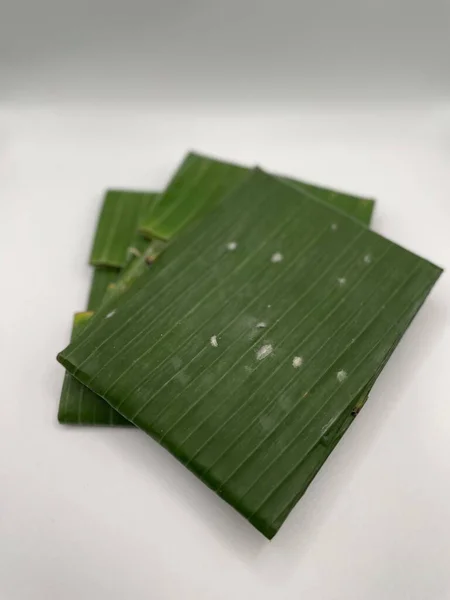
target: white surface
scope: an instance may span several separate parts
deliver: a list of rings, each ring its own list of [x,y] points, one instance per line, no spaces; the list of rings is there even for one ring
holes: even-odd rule
[[[68,340],[72,312],[85,306],[90,273],[86,264],[101,194],[105,187],[161,188],[186,149],[192,148],[378,198],[374,229],[445,267],[450,265],[450,111],[438,106],[421,109],[331,113],[302,109],[295,113],[228,114],[193,112],[94,111],[0,109],[0,249],[2,276],[0,303],[0,350],[2,387],[0,417],[0,600],[149,600],[307,599],[312,600],[442,600],[450,598],[450,525],[449,280],[443,276],[377,383],[365,408],[273,541],[267,541],[158,445],[138,431],[68,428],[57,425],[56,414],[63,371],[54,358]]]

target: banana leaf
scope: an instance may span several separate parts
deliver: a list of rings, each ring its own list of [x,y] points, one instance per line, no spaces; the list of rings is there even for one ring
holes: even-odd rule
[[[123,268],[134,255],[138,255],[145,249],[148,244],[138,232],[143,217],[148,211],[156,199],[158,195],[154,193],[129,191],[109,190],[106,194],[101,211],[98,223],[90,258],[90,264],[95,266]]]
[[[250,169],[239,165],[229,163],[191,152],[186,156],[163,194],[148,206],[146,213],[141,219],[140,232],[148,237],[169,240],[192,221],[200,218],[209,212],[220,200],[224,194],[240,183],[248,176]],[[307,192],[316,198],[329,203],[369,225],[374,207],[373,200],[345,194],[282,176],[283,181],[290,183],[301,191]]]
[[[140,216],[141,230],[149,236],[150,230],[143,224],[152,222],[153,209],[157,218],[160,213],[166,214],[170,209],[171,221],[170,230],[165,228],[164,237],[170,237],[193,220],[204,215],[216,205],[224,191],[233,189],[243,177],[249,176],[249,169],[220,161],[196,154],[189,153],[175,174],[164,193],[157,199],[154,194],[150,204],[145,206]],[[59,410],[58,416],[60,423],[71,424],[100,425],[113,425],[117,422],[107,411],[115,412],[107,405],[103,413],[104,422],[100,421],[99,410],[90,412],[89,402],[91,395],[86,393],[83,397],[77,387],[82,384],[73,382],[70,387],[64,388],[61,400],[64,410]],[[370,224],[374,206],[374,201],[349,195],[287,178],[281,178],[286,182],[318,199],[322,200],[353,216],[365,224]],[[160,240],[154,240],[141,255],[128,264],[119,277],[109,284],[101,299],[108,303],[131,286],[164,249],[165,243]],[[108,220],[102,211],[99,228],[103,227],[101,236],[97,233],[96,239],[105,237],[103,223],[109,222],[118,223],[108,214]],[[111,191],[108,197],[116,200],[116,209],[125,210],[119,206],[120,202],[125,202],[126,198],[116,194],[110,197]],[[125,237],[121,233],[112,233],[112,237]],[[94,311],[97,307],[90,304],[89,309]],[[104,207],[110,207],[111,201]],[[125,248],[127,244],[123,243],[121,247]]]
[[[94,267],[87,308],[88,311],[95,311],[101,304],[110,286],[114,285],[120,274],[120,269],[105,267]]]
[[[116,426],[131,426],[130,422],[115,411],[112,411],[110,407],[104,400],[81,383],[68,372],[66,371],[64,377],[58,412],[58,421],[68,424],[79,424],[85,422],[86,418],[92,424]],[[78,313],[74,315],[71,339],[73,341],[83,330],[94,313],[91,310],[83,313]]]
[[[106,294],[118,279],[122,267],[126,267],[125,272],[136,272],[135,264],[148,247],[148,241],[137,233],[141,218],[146,212],[149,206],[157,197],[157,193],[109,190],[106,194],[99,220],[90,261],[94,266],[93,274],[86,313],[78,313],[74,316],[71,340],[86,326],[93,311],[97,310],[104,300]],[[127,421],[114,411],[100,398],[66,373],[63,382],[58,411],[58,419],[61,423],[72,424],[88,423],[102,425],[130,425]]]
[[[441,273],[440,268],[367,229],[356,220],[265,173],[257,170],[205,217],[179,234],[150,269],[108,307],[99,309],[88,328],[57,356],[60,363],[84,384],[107,400],[114,409],[155,439],[269,539],[274,536],[364,402],[373,383]]]
[[[115,411],[101,398],[81,383],[66,371],[63,381],[58,410],[58,421],[65,424],[78,425],[87,422],[93,425],[128,426],[132,424]],[[94,270],[88,304],[88,311],[74,314],[72,327],[71,340],[73,341],[88,323],[94,311],[98,309],[102,303],[108,288],[119,276],[120,270],[104,267],[96,267]]]
[[[166,247],[166,243],[160,240],[154,240],[146,248],[139,257],[137,257],[123,269],[118,278],[108,284],[107,288],[104,292],[103,301],[107,303],[128,289],[149,267]]]

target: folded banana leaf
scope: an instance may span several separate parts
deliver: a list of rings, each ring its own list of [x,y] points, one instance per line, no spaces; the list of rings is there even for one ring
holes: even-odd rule
[[[106,294],[116,282],[121,272],[121,267],[125,267],[124,271],[130,273],[138,272],[135,265],[148,246],[148,241],[137,233],[140,221],[158,194],[149,192],[119,191],[109,190],[106,195],[100,215],[91,257],[91,264],[95,264],[86,313],[78,313],[74,316],[71,340],[86,325],[93,311],[97,310],[104,300]],[[58,412],[58,419],[61,423],[70,424],[88,423],[102,425],[131,425],[125,419],[115,412],[100,398],[66,372],[63,382]],[[130,280],[130,275],[125,280]]]
[[[167,243],[161,240],[153,240],[142,253],[139,257],[137,257],[124,268],[117,279],[109,283],[104,293],[103,301],[107,303],[125,291],[141,276],[156,259],[166,247]]]
[[[106,193],[99,219],[90,258],[90,264],[95,266],[123,268],[133,256],[142,252],[148,244],[142,236],[138,234],[138,230],[144,217],[156,199],[157,193],[110,190]]]
[[[158,198],[153,194],[150,204],[146,204],[139,217],[140,228],[149,236],[150,230],[147,226],[153,224],[152,215],[158,219],[160,214],[170,214],[170,225],[164,227],[164,236],[159,232],[159,237],[171,237],[193,220],[201,217],[213,208],[219,201],[224,192],[232,190],[241,180],[249,175],[249,169],[191,153],[186,157],[169,184],[165,192]],[[102,413],[103,423],[98,410],[90,409],[91,394],[83,394],[76,388],[82,384],[72,382],[70,387],[63,388],[61,403],[64,408],[59,410],[59,422],[68,424],[101,425],[116,425],[117,421],[109,412],[115,412],[108,404]],[[355,217],[363,223],[369,225],[373,213],[374,201],[349,195],[287,178],[282,179],[288,183],[318,199],[328,203]],[[130,287],[164,249],[166,243],[155,239],[138,258],[134,259],[108,287],[106,293],[103,289],[101,299],[108,302]],[[119,211],[123,214],[126,210],[126,199],[123,192],[121,196],[116,192],[109,192],[100,219],[94,247],[100,247],[98,239],[105,239],[106,223],[109,218],[110,226],[117,229],[121,222],[111,216]],[[110,239],[122,238],[122,255],[127,247],[125,232],[113,230]],[[88,310],[96,310],[97,306],[90,305]],[[115,202],[115,212],[109,208]],[[107,255],[104,249],[100,254]],[[127,230],[127,236],[133,233]]]
[[[170,239],[192,221],[200,218],[209,212],[221,199],[224,195],[244,180],[248,176],[250,169],[194,153],[188,153],[166,189],[147,209],[146,215],[142,217],[140,228],[142,234],[151,238]],[[369,225],[374,206],[373,200],[345,194],[299,181],[290,178],[282,177],[283,180],[323,201],[327,202]]]
[[[68,424],[75,424],[82,423],[87,419],[91,424],[118,426],[131,426],[131,423],[117,412],[112,410],[110,406],[100,397],[82,384],[67,371],[64,377],[58,412],[58,421]],[[71,339],[73,341],[83,330],[94,313],[90,311],[82,313],[78,313],[74,315]],[[86,410],[88,414],[85,415]]]
[[[101,304],[110,286],[114,285],[121,272],[120,269],[105,267],[94,267],[87,308],[88,311],[95,311]]]
[[[355,219],[257,169],[206,216],[179,234],[152,267],[110,306],[100,309],[92,318],[92,324],[57,356],[62,365],[127,419],[153,437],[267,537],[272,539],[360,408],[373,383],[441,273],[441,269],[369,230]]]

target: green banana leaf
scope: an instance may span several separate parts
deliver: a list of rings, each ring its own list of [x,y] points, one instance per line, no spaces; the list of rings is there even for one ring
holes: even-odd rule
[[[195,208],[195,217],[200,218],[216,205],[224,191],[230,191],[241,179],[249,174],[249,169],[191,153],[186,157],[169,184],[160,201],[153,195],[150,204],[145,207],[140,217],[141,229],[145,230],[143,223],[148,222],[148,216],[155,208],[155,215],[162,213],[166,214],[169,207],[171,218],[170,236],[194,219],[192,211]],[[115,420],[107,411],[115,412],[108,405],[103,412],[104,422],[101,422],[98,409],[90,413],[90,394],[82,395],[78,387],[82,384],[73,382],[70,387],[63,388],[61,400],[64,410],[59,409],[59,421],[66,424],[105,425],[116,424]],[[370,224],[374,206],[374,201],[349,195],[287,178],[283,180],[315,198],[322,200],[353,216],[365,224]],[[142,255],[130,262],[115,281],[111,282],[106,291],[102,290],[101,301],[109,302],[130,287],[164,249],[165,243],[159,240],[154,240]],[[108,197],[113,199],[104,207],[110,210],[106,215],[102,212],[100,219],[101,236],[97,232],[96,239],[107,237],[105,223],[120,224],[118,220],[111,216],[110,204],[115,198],[117,210],[121,212],[128,210],[119,204],[128,200],[124,193],[120,197],[117,192],[109,192]],[[127,248],[127,243],[123,231],[111,233],[110,238],[123,237],[122,248]],[[89,304],[89,310],[96,310],[97,305]],[[169,231],[166,226],[165,236],[169,236]],[[133,233],[128,230],[128,237]]]
[[[140,256],[136,258],[121,272],[119,277],[108,285],[104,293],[104,302],[107,303],[131,287],[131,286],[149,267],[152,264],[165,248],[167,244],[160,240],[153,240],[147,247]]]
[[[239,165],[229,163],[191,152],[186,156],[166,189],[147,209],[146,215],[142,217],[140,228],[141,233],[151,238],[169,240],[192,221],[200,218],[206,214],[220,201],[224,194],[240,183],[248,176],[250,169]],[[288,178],[282,177],[284,181],[290,183],[302,191],[308,192],[316,198],[329,203],[369,225],[374,207],[374,200],[349,195]]]
[[[123,268],[134,255],[139,255],[148,245],[143,237],[137,233],[143,217],[151,207],[158,195],[151,192],[142,192],[110,190],[106,193],[99,219],[90,258],[90,264],[95,266]]]
[[[115,411],[112,411],[110,407],[104,400],[81,383],[68,372],[66,371],[64,377],[58,413],[58,420],[67,424],[77,424],[82,423],[87,419],[92,424],[116,426],[131,426],[130,422]],[[83,330],[94,313],[90,311],[82,313],[78,313],[74,315],[71,339],[73,341]]]
[[[110,286],[113,286],[120,274],[120,269],[105,267],[94,267],[87,308],[88,311],[95,311],[101,304]]]
[[[146,212],[149,206],[156,198],[158,194],[151,192],[142,192],[109,190],[106,194],[100,215],[91,258],[91,264],[95,264],[87,307],[88,313],[76,313],[73,321],[72,338],[87,325],[91,312],[97,310],[104,300],[107,292],[116,283],[122,268],[126,266],[125,272],[138,272],[134,265],[148,248],[148,241],[137,233],[141,218]],[[100,398],[66,373],[63,382],[58,412],[58,419],[61,423],[70,424],[88,423],[102,425],[130,425],[127,421],[117,414]]]
[[[93,425],[126,426],[131,426],[130,422],[125,419],[115,411],[101,398],[81,383],[66,371],[63,381],[58,411],[58,422],[66,424],[77,425],[87,422]],[[75,339],[88,323],[94,311],[98,309],[102,303],[108,288],[118,277],[121,270],[104,267],[96,267],[94,270],[88,304],[88,311],[74,314],[72,327],[71,340]]]
[[[373,232],[354,219],[256,169],[210,213],[181,233],[142,277],[111,306],[98,310],[91,323],[57,358],[64,367],[130,421],[148,433],[267,537],[272,539],[358,411],[375,380],[440,275],[441,269]]]

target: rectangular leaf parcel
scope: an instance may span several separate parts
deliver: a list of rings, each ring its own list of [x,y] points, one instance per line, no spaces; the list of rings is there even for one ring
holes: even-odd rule
[[[146,274],[117,300],[111,319],[103,308],[92,318],[96,325],[84,331],[57,357],[65,368],[127,418],[154,438],[270,539],[276,533],[349,424],[362,395],[368,391],[442,271],[438,267],[374,233],[354,219],[260,171],[256,170],[199,222],[182,231]]]

